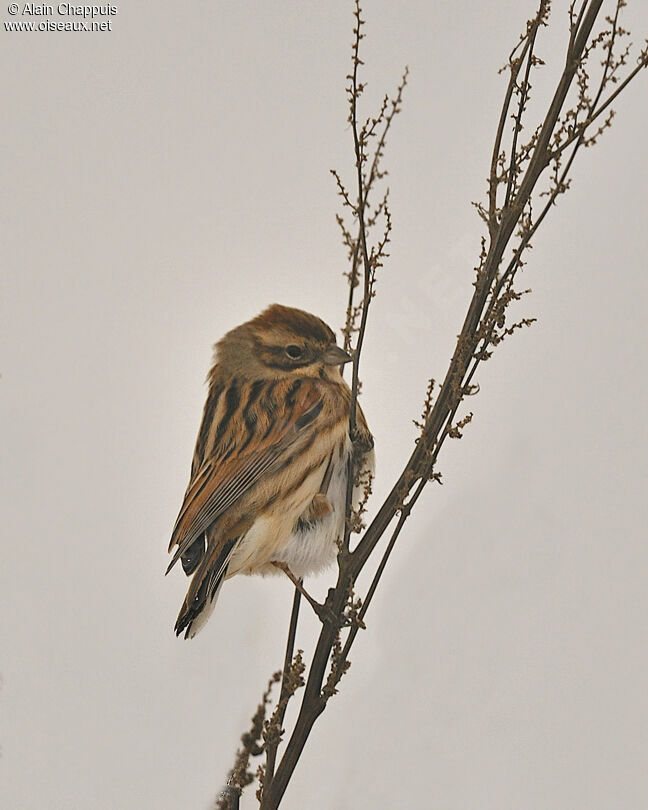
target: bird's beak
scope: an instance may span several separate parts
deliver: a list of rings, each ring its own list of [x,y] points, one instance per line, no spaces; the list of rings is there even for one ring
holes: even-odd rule
[[[324,355],[324,363],[327,365],[341,365],[353,360],[353,357],[341,348],[336,345],[333,345],[327,349]]]

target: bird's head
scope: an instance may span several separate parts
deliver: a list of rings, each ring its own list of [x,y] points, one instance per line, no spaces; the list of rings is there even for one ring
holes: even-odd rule
[[[353,360],[351,356],[336,344],[335,333],[319,318],[302,310],[273,304],[252,320],[227,333],[216,346],[216,360],[220,368],[226,373],[249,378],[279,378],[309,376],[337,381],[341,379],[340,365]]]

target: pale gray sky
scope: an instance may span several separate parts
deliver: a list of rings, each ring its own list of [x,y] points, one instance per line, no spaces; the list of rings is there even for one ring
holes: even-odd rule
[[[166,545],[187,481],[213,341],[273,301],[309,309],[338,328],[343,320],[345,254],[338,239],[332,166],[351,178],[352,160],[344,91],[351,41],[351,3],[118,2],[110,33],[1,33],[4,122],[1,139],[5,210],[1,377],[4,512],[1,633],[0,805],[13,810],[206,810],[220,784],[270,673],[280,666],[292,592],[287,582],[240,578],[228,581],[206,630],[190,643],[171,632],[186,583],[178,570],[165,580]],[[284,801],[285,810],[431,807],[446,810],[632,810],[648,805],[646,395],[645,363],[648,235],[647,73],[620,100],[615,128],[577,161],[573,189],[541,230],[523,278],[534,291],[520,309],[540,322],[504,344],[479,375],[481,393],[470,404],[476,415],[463,440],[446,446],[441,466],[446,486],[427,492],[394,554],[339,693],[319,722]],[[482,197],[504,81],[497,74],[534,2],[490,2],[366,2],[367,101],[394,87],[406,63],[412,76],[388,151],[394,225],[391,259],[381,275],[366,342],[363,407],[377,440],[376,508],[410,451],[428,376],[442,377],[469,297],[481,230],[470,200]],[[561,62],[567,0],[555,3],[556,27],[540,42],[540,55]],[[625,15],[638,43],[648,34],[648,5],[634,0]],[[317,624],[306,612],[298,643],[309,651]],[[321,595],[329,579],[311,585]]]

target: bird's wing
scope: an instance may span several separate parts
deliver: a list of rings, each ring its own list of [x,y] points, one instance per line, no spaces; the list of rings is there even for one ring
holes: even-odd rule
[[[256,392],[254,402],[246,401],[246,389],[241,391],[239,411],[228,417],[229,428],[221,430],[222,425],[217,426],[218,443],[196,472],[191,480],[172,534],[169,551],[177,545],[167,573],[197,538],[257,483],[262,476],[268,476],[284,465],[324,427],[323,407],[324,399],[322,388],[315,380],[302,379],[289,381],[269,382],[264,396]]]

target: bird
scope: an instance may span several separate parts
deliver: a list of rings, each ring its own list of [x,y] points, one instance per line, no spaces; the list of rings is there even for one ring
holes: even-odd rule
[[[354,358],[336,343],[335,332],[319,317],[299,309],[274,303],[253,319],[227,332],[214,347],[213,364],[207,376],[208,392],[194,452],[189,483],[170,540],[169,553],[175,549],[167,574],[180,559],[183,570],[191,580],[175,625],[175,633],[192,639],[211,616],[223,582],[237,574],[288,574],[298,587],[303,577],[322,571],[334,561],[344,531],[347,481],[355,465],[373,476],[375,461],[373,437],[358,403],[353,437],[350,433],[351,390],[342,375],[342,366]],[[362,494],[356,477],[353,495],[356,504]]]

